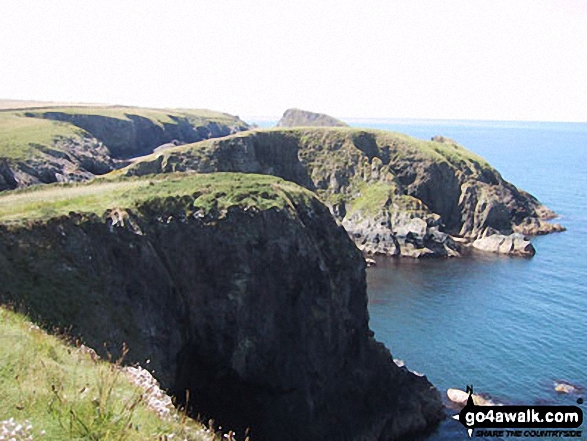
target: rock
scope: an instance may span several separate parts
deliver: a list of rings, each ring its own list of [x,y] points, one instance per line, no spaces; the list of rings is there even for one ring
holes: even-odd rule
[[[459,406],[464,407],[467,403],[469,395],[468,393],[459,389],[449,388],[447,391],[447,396],[451,401]],[[474,404],[481,406],[495,405],[492,400],[486,399],[479,395],[474,394],[472,395]]]
[[[473,248],[481,251],[502,254],[506,254],[518,256],[530,257],[535,254],[535,250],[532,244],[522,235],[518,233],[515,233],[508,236],[499,234],[495,234],[475,240],[472,244]]]
[[[554,385],[555,387],[555,391],[559,393],[567,394],[571,394],[580,393],[583,391],[583,388],[565,381],[555,381]]]

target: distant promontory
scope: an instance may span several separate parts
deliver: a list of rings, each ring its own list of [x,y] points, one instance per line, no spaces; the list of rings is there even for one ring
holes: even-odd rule
[[[284,112],[283,117],[277,122],[277,127],[324,127],[344,127],[349,126],[345,122],[325,114],[320,113],[316,113],[295,108],[290,108]]]

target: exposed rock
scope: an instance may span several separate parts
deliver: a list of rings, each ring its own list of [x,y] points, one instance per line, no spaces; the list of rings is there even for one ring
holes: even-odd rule
[[[555,214],[539,203],[535,198],[506,181],[487,162],[448,139],[434,137],[435,141],[425,142],[395,133],[347,128],[318,128],[314,129],[279,129],[249,132],[222,139],[170,149],[158,155],[151,156],[125,169],[127,175],[182,171],[212,172],[217,171],[235,171],[275,175],[297,183],[317,193],[331,208],[332,212],[344,226],[360,248],[367,253],[393,256],[426,257],[431,256],[444,257],[459,256],[475,240],[483,238],[477,245],[487,250],[516,255],[531,255],[534,249],[516,235],[507,240],[502,238],[517,232],[526,236],[565,230],[560,225],[548,223]],[[493,234],[499,235],[492,240],[484,239]]]
[[[325,127],[326,126],[334,126],[343,127],[349,125],[342,121],[325,114],[313,112],[292,108],[285,111],[282,117],[277,123],[277,127],[296,127],[319,126]]]
[[[365,261],[344,230],[338,226],[326,207],[304,190],[278,190],[273,194],[255,195],[270,201],[285,197],[284,208],[253,209],[235,207],[224,210],[196,210],[194,204],[200,193],[144,203],[132,209],[120,207],[100,215],[73,215],[20,225],[0,226],[0,300],[25,305],[31,315],[50,325],[66,326],[90,345],[101,349],[103,341],[116,357],[115,349],[125,341],[130,349],[125,361],[132,363],[150,359],[156,378],[180,400],[189,389],[191,410],[239,432],[250,426],[252,439],[309,440],[408,439],[434,425],[443,415],[439,394],[427,380],[395,365],[388,350],[374,339],[368,324]]]
[[[473,248],[481,251],[518,256],[530,257],[534,255],[536,251],[530,241],[525,238],[522,234],[514,233],[508,236],[500,234],[495,234],[477,239],[472,244]]]
[[[554,385],[555,387],[554,388],[557,393],[568,394],[574,394],[583,392],[583,388],[577,385],[570,383],[566,381],[555,381]]]
[[[468,393],[459,389],[449,388],[447,391],[447,395],[450,400],[454,403],[460,407],[464,407],[467,403],[469,395]],[[472,394],[473,401],[475,405],[480,406],[491,406],[496,404],[492,400],[488,399],[476,394]]]

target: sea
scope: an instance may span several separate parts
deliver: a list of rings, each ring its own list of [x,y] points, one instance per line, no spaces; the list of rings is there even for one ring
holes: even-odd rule
[[[448,137],[487,160],[505,179],[536,197],[560,216],[555,221],[565,226],[568,231],[533,238],[537,253],[532,259],[492,255],[479,255],[463,258],[418,260],[380,258],[374,267],[367,269],[370,325],[376,337],[390,349],[394,358],[402,360],[409,369],[424,374],[437,388],[447,404],[446,391],[450,388],[466,389],[471,384],[475,392],[501,404],[578,405],[587,419],[587,397],[587,123],[379,119],[348,120],[352,126],[396,131],[426,140],[436,135]],[[468,440],[468,434],[460,423],[449,418],[425,441]],[[556,393],[554,383],[563,381],[576,386],[578,392],[570,394]],[[587,422],[582,425],[583,439],[587,439]],[[447,408],[448,415],[458,412]],[[535,439],[526,437],[504,439]]]

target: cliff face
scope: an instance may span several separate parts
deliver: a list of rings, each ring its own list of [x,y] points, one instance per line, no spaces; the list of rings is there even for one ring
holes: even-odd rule
[[[253,439],[313,440],[318,439],[394,439],[424,430],[442,417],[439,395],[427,380],[393,364],[389,351],[374,340],[368,321],[364,260],[343,229],[335,223],[327,208],[308,191],[275,178],[267,178],[245,193],[228,190],[248,183],[254,176],[231,175],[232,187],[220,187],[200,176],[187,177],[186,192],[169,195],[170,183],[154,176],[137,194],[161,187],[167,196],[146,199],[127,208],[110,209],[101,214],[72,214],[0,227],[0,299],[26,305],[33,314],[52,324],[66,324],[97,349],[106,341],[111,349],[126,341],[131,349],[129,361],[150,360],[156,376],[180,398],[189,390],[192,411],[215,419],[219,424],[241,430],[251,426]],[[108,194],[116,194],[109,183]]]
[[[68,107],[49,109],[34,109],[24,112],[0,112],[0,190],[19,188],[42,183],[83,181],[127,165],[130,158],[151,153],[159,147],[169,147],[227,135],[248,129],[248,125],[236,117],[216,112],[200,111],[160,110],[104,106],[95,108],[87,107]]]
[[[320,126],[324,127],[328,126],[333,127],[343,127],[349,125],[342,121],[325,114],[317,113],[293,108],[285,111],[282,117],[277,123],[277,127],[304,127],[313,126],[315,127]]]
[[[124,173],[132,175],[178,171],[235,171],[272,174],[297,183],[316,192],[328,204],[360,248],[370,253],[416,257],[458,255],[465,251],[464,244],[488,250],[510,254],[533,255],[534,249],[524,236],[560,231],[562,227],[546,222],[555,215],[530,195],[506,181],[486,161],[451,141],[440,137],[427,143],[396,133],[346,128],[290,129],[256,131],[170,150],[148,158],[129,167]]]

